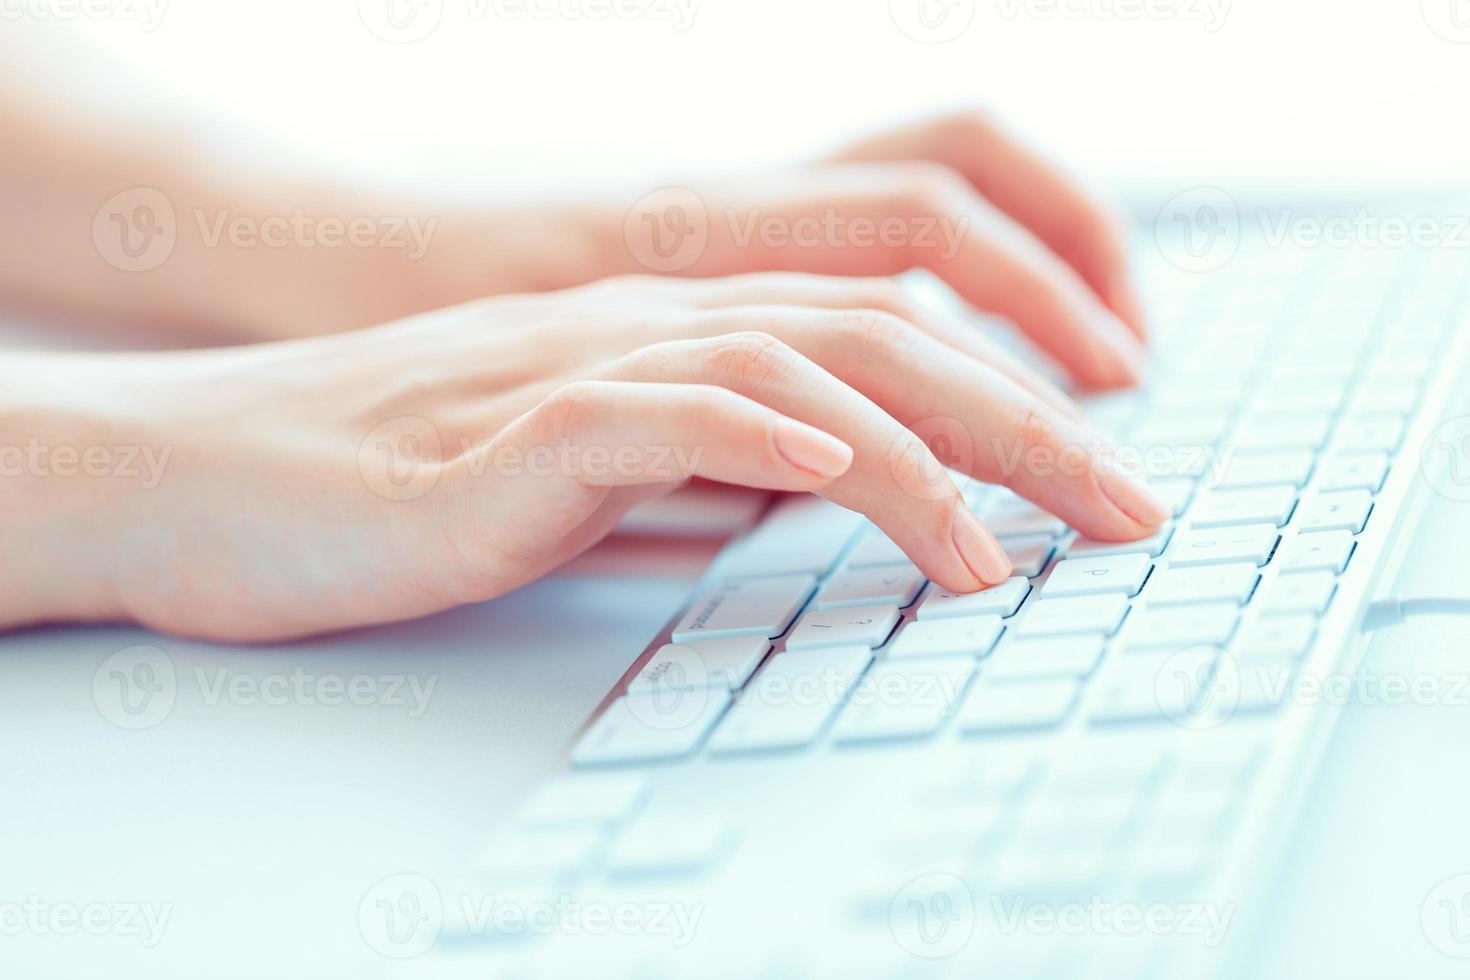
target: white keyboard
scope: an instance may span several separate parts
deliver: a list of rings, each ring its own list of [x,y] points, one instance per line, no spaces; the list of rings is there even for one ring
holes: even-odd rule
[[[1395,533],[1426,488],[1418,458],[1466,350],[1461,324],[1469,278],[1462,253],[1268,249],[1258,244],[1213,275],[1186,275],[1159,262],[1147,281],[1161,328],[1151,388],[1088,403],[1093,420],[1139,453],[1176,517],[1145,542],[1091,542],[1006,490],[969,482],[965,498],[995,532],[1016,566],[1012,580],[977,595],[939,590],[868,520],[815,497],[781,499],[757,526],[723,551],[686,607],[635,663],[571,749],[572,772],[544,788],[506,825],[479,865],[481,887],[628,912],[640,925],[622,932],[566,927],[514,941],[461,922],[456,944],[515,976],[894,976],[1165,976],[1226,974],[1254,924],[1271,918],[1269,886],[1300,783],[1309,775],[1334,713],[1307,682],[1354,670],[1360,617],[1376,578],[1393,570]],[[700,914],[685,936],[651,924],[656,910]]]

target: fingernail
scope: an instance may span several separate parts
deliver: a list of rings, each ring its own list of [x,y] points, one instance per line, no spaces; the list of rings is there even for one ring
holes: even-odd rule
[[[971,573],[985,585],[995,585],[1008,580],[1012,571],[1012,564],[994,537],[971,511],[961,503],[956,507],[956,514],[952,524],[952,538],[954,546]]]
[[[1171,516],[1171,510],[1144,484],[1120,473],[1104,472],[1098,476],[1099,486],[1111,502],[1136,522],[1151,527],[1160,525]]]
[[[849,470],[853,457],[853,451],[847,444],[825,432],[795,420],[783,418],[777,421],[774,430],[774,444],[779,454],[793,466],[827,479],[835,478]]]

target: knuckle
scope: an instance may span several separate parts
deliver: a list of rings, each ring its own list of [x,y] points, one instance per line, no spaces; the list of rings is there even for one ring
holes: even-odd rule
[[[590,381],[575,381],[563,385],[551,392],[537,408],[535,413],[540,434],[549,441],[571,440],[580,431],[595,398],[599,385]]]
[[[912,352],[920,338],[920,331],[903,318],[883,310],[858,310],[842,312],[837,319],[837,331],[845,340],[874,355],[887,358],[899,357]]]
[[[882,311],[912,321],[913,305],[906,289],[898,279],[890,276],[878,276],[865,279],[853,286],[853,290],[860,306]]]
[[[719,386],[741,391],[759,390],[790,363],[792,351],[775,336],[759,331],[744,331],[711,338],[704,346],[706,374]]]

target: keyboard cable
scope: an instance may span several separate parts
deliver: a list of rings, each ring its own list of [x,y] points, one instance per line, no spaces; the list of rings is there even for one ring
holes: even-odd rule
[[[1431,615],[1470,616],[1470,598],[1460,597],[1418,597],[1405,599],[1386,599],[1373,602],[1369,605],[1361,628],[1365,632],[1373,632],[1401,624],[1410,618]]]

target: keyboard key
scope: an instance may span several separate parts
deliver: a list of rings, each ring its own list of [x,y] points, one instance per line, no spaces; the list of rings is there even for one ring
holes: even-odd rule
[[[1039,575],[1050,559],[1055,549],[1053,538],[1045,535],[1038,536],[1033,535],[1024,537],[1000,538],[998,542],[1012,563],[1014,575],[1032,577]]]
[[[673,698],[666,695],[628,695],[614,700],[582,735],[572,753],[572,764],[582,766],[671,760],[689,755],[700,745],[729,703],[730,693],[720,688],[696,691],[673,692]]]
[[[1325,493],[1308,500],[1303,507],[1299,529],[1304,532],[1313,532],[1343,530],[1356,534],[1363,530],[1373,505],[1372,495],[1366,489]]]
[[[1218,602],[1196,605],[1147,608],[1135,611],[1121,637],[1128,652],[1140,649],[1165,647],[1180,649],[1198,645],[1223,646],[1233,633],[1240,616],[1240,608],[1235,602]]]
[[[1251,596],[1260,578],[1257,567],[1249,562],[1243,562],[1190,568],[1171,568],[1156,570],[1143,593],[1150,607],[1207,602],[1227,601],[1242,604]]]
[[[1081,678],[1090,674],[1103,654],[1105,639],[1096,633],[1075,635],[1033,638],[1009,638],[999,646],[986,663],[983,671],[985,678],[1028,679],[1055,677]]]
[[[1336,435],[1333,445],[1334,451],[1346,454],[1351,453],[1378,452],[1391,453],[1396,451],[1402,441],[1406,425],[1404,418],[1391,416],[1367,416],[1346,420]]]
[[[1370,493],[1377,493],[1381,488],[1387,473],[1389,460],[1385,453],[1355,453],[1329,456],[1321,466],[1318,487],[1324,491],[1364,489]]]
[[[1322,446],[1332,425],[1333,417],[1330,413],[1271,413],[1251,414],[1243,419],[1233,439],[1234,448],[1240,453],[1269,452],[1297,449],[1317,449]]]
[[[1066,552],[1067,558],[1086,558],[1125,554],[1137,554],[1156,557],[1165,550],[1175,530],[1172,525],[1165,524],[1148,537],[1136,541],[1128,542],[1100,541],[1079,536],[1068,547]]]
[[[1276,525],[1261,524],[1206,530],[1195,530],[1181,535],[1173,544],[1168,556],[1168,565],[1173,568],[1184,568],[1215,564],[1246,561],[1258,566],[1265,564],[1275,547],[1279,537]]]
[[[771,647],[767,637],[760,635],[695,641],[685,644],[664,644],[629,684],[629,693],[642,693],[657,690],[688,690],[706,687],[722,687],[729,690],[737,690],[744,685]]]
[[[1195,479],[1185,478],[1166,478],[1150,481],[1149,485],[1157,497],[1171,509],[1173,515],[1177,517],[1185,511],[1194,495],[1197,485]]]
[[[899,546],[880,530],[870,527],[852,551],[846,561],[846,567],[853,568],[907,562],[907,556]]]
[[[882,661],[859,681],[834,729],[834,737],[838,742],[847,743],[927,736],[935,732],[952,711],[976,667],[973,656]]]
[[[1055,727],[1067,717],[1076,701],[1079,690],[1078,681],[1071,679],[1054,679],[1027,681],[995,681],[983,676],[974,686],[956,717],[959,728],[968,734]]]
[[[742,635],[780,636],[803,606],[815,587],[815,580],[810,574],[747,579],[712,588],[696,596],[688,611],[673,632],[672,638],[675,643]]]
[[[1281,576],[1274,580],[1255,601],[1261,616],[1274,616],[1304,613],[1319,615],[1325,611],[1337,588],[1335,575],[1329,571],[1317,571]]]
[[[819,610],[862,605],[893,604],[902,608],[912,603],[926,582],[925,578],[910,561],[902,564],[886,565],[841,571],[826,582],[819,590],[814,601],[814,608]]]
[[[903,628],[888,649],[887,656],[893,659],[920,657],[963,655],[978,658],[987,655],[994,646],[1003,629],[1002,618],[997,615],[915,621]]]
[[[1143,586],[1153,565],[1147,555],[1137,554],[1120,555],[1070,559],[1058,563],[1052,570],[1042,590],[1041,597],[1046,599],[1059,597],[1116,593],[1132,596]]]
[[[790,497],[775,505],[767,516],[720,561],[719,569],[723,578],[732,579],[753,576],[782,576],[800,573],[823,576],[866,520],[861,515],[819,497],[803,495]]]
[[[1328,531],[1302,535],[1284,545],[1278,560],[1285,572],[1324,570],[1337,574],[1346,568],[1355,546],[1352,534],[1347,531]]]
[[[892,632],[900,617],[898,607],[892,603],[808,611],[795,626],[786,642],[786,650],[793,651],[829,646],[863,645],[872,648],[880,647]]]
[[[1103,690],[1093,705],[1091,721],[1096,724],[1169,722],[1187,726],[1213,706],[1213,695],[1218,692],[1214,669],[1220,651],[1201,645],[1172,653],[1156,652],[1115,659],[1105,678],[1098,678]]]
[[[1315,456],[1312,452],[1300,450],[1266,454],[1234,456],[1222,465],[1216,485],[1223,489],[1236,489],[1265,486],[1276,484],[1286,484],[1298,488],[1305,484],[1313,468]]]
[[[1353,398],[1350,408],[1351,414],[1367,416],[1383,414],[1405,416],[1410,415],[1418,403],[1422,387],[1416,383],[1400,381],[1363,385]]]
[[[776,654],[744,692],[710,741],[710,752],[721,754],[802,748],[815,740],[872,661],[872,650],[861,646],[825,648],[797,653]]]
[[[607,869],[610,874],[618,876],[685,876],[706,871],[729,851],[736,839],[730,825],[722,820],[689,814],[677,816],[645,817],[638,820],[615,841],[608,854]]]
[[[1258,620],[1243,630],[1234,648],[1234,654],[1242,663],[1277,662],[1295,662],[1306,654],[1316,633],[1316,618],[1311,615],[1297,614],[1295,615],[1267,618]]]
[[[1189,518],[1194,528],[1206,528],[1219,526],[1269,523],[1278,527],[1284,525],[1297,505],[1296,487],[1284,485],[1257,488],[1209,491],[1201,495],[1190,512]]]
[[[1019,636],[1038,636],[1077,633],[1096,633],[1102,635],[1110,635],[1115,632],[1128,612],[1128,600],[1126,596],[1114,594],[1106,595],[1045,599],[1031,603],[1014,628]]]
[[[599,825],[619,822],[639,807],[648,796],[649,782],[642,776],[599,774],[557,777],[538,787],[533,796],[518,812],[517,822],[534,828],[567,825]]]
[[[1014,614],[1030,591],[1030,585],[1026,578],[1019,576],[980,592],[963,594],[951,593],[934,586],[930,587],[918,609],[916,617],[920,620],[930,620],[951,617],[965,617],[979,615],[995,615],[1006,617]]]

